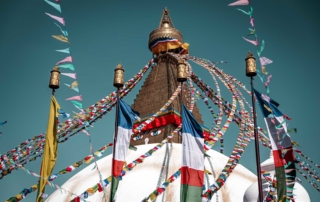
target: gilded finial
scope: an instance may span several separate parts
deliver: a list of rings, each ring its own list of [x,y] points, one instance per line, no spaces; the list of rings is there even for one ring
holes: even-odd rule
[[[116,69],[122,69],[123,67],[121,63],[119,63],[116,67]]]
[[[59,68],[58,66],[54,66],[53,70],[51,70],[51,74],[49,84],[49,88],[54,89],[58,89],[60,84],[60,73]]]
[[[114,81],[113,83],[114,87],[121,88],[119,87],[123,87],[124,83],[124,70],[122,65],[121,64],[120,62],[116,67],[114,71],[115,71],[114,77]]]
[[[149,36],[149,41],[148,46],[151,51],[152,51],[152,47],[159,39],[168,38],[173,38],[178,40],[182,43],[183,41],[181,32],[179,30],[175,29],[175,27],[170,16],[170,13],[166,6],[162,12],[162,15],[160,20],[158,28],[152,31]]]
[[[251,77],[253,77],[257,75],[256,70],[256,60],[253,56],[253,54],[249,51],[247,56],[245,60],[246,62],[246,76]]]
[[[179,59],[177,65],[177,81],[180,82],[185,82],[187,79],[187,69],[186,64],[184,59],[180,58]]]

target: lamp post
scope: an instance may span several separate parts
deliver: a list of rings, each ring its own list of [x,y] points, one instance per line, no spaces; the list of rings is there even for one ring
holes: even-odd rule
[[[114,75],[114,79],[113,86],[117,88],[117,94],[116,92],[117,99],[116,106],[115,125],[114,142],[113,149],[112,168],[112,176],[114,172],[114,168],[113,161],[115,157],[115,152],[117,140],[118,132],[118,120],[119,106],[120,88],[123,87],[124,83],[124,70],[122,65],[120,64],[118,64],[114,71],[115,71]],[[113,199],[114,197],[112,191],[110,191],[110,199]],[[111,183],[113,183],[112,181]]]
[[[246,63],[246,76],[251,78],[250,79],[251,89],[252,103],[253,113],[254,127],[255,147],[256,161],[258,180],[259,200],[261,202],[263,202],[262,181],[261,174],[260,160],[259,143],[257,127],[256,118],[256,114],[255,103],[253,87],[253,81],[254,81],[253,77],[257,75],[256,68],[256,59],[254,58],[252,53],[248,52],[247,58],[245,59]]]

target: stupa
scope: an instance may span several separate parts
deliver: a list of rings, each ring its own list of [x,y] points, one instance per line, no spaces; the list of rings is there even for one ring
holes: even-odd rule
[[[296,182],[294,186],[293,194],[294,196],[295,202],[310,202],[310,198],[308,194],[308,193],[302,185],[297,182]],[[258,186],[257,181],[251,185],[250,186],[245,192],[243,199],[243,202],[256,202],[259,200],[258,197]],[[272,180],[275,173],[275,169],[273,157],[273,153],[271,150],[269,159],[268,159],[262,163],[261,164],[261,169],[269,172],[272,178]],[[268,193],[268,187],[269,185],[264,178],[262,178],[262,181],[263,195],[265,198]]]
[[[159,110],[163,106],[173,93],[178,85],[176,78],[176,66],[178,62],[176,59],[165,53],[169,52],[180,53],[188,50],[188,44],[182,44],[182,34],[174,27],[168,10],[165,7],[160,22],[159,27],[150,33],[149,42],[149,47],[157,65],[152,70],[146,79],[133,104],[132,108],[140,113],[142,121]],[[180,168],[182,164],[182,148],[180,135],[175,135],[172,141],[164,146],[150,157],[145,159],[143,163],[125,175],[119,184],[116,201],[123,202],[131,202],[141,201],[150,194],[163,182]],[[131,141],[131,145],[137,147],[136,151],[128,150],[126,161],[130,162],[146,152],[164,139],[177,127],[181,109],[181,101],[187,106],[191,104],[187,93],[183,98],[179,97],[171,104],[167,111],[158,118],[156,127],[152,130],[163,130],[160,134],[152,138],[141,140]],[[224,186],[213,197],[212,201],[237,202],[242,199],[245,191],[256,179],[256,176],[246,168],[239,164],[228,179]],[[88,188],[99,182],[99,177],[96,171],[93,171],[94,164],[91,164],[68,180],[62,187],[74,193],[79,195]],[[213,150],[209,150],[205,159],[205,168],[213,174],[205,174],[205,185],[206,189],[215,182],[228,160],[227,156]],[[180,179],[178,179],[167,187],[166,191],[159,196],[155,201],[170,202],[176,202],[180,201]],[[111,173],[111,164],[112,154],[97,161],[100,170],[104,178],[108,177]],[[46,200],[50,202],[63,201],[69,201],[75,197],[67,193],[61,193],[58,189]],[[89,197],[87,201],[101,201],[103,197],[103,192],[99,192]],[[202,118],[196,105],[193,110],[193,114],[199,123],[203,124]],[[162,41],[171,40],[175,42],[165,46],[161,45]],[[106,190],[109,194],[110,186],[109,185]],[[104,201],[109,201],[108,197]]]

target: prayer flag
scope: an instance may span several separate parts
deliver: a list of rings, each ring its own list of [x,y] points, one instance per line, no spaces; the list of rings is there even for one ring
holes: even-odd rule
[[[59,64],[58,67],[61,68],[67,68],[73,71],[75,70],[73,64]]]
[[[79,96],[75,96],[65,99],[68,100],[80,100],[81,101],[82,100],[82,96],[80,94]]]
[[[61,8],[59,4],[53,3],[47,0],[43,0],[46,2],[57,10],[61,13]]]
[[[227,6],[232,6],[245,5],[249,5],[249,0],[239,0],[233,3],[231,3]]]
[[[277,180],[277,197],[279,201],[286,201],[286,197],[289,200],[293,198],[293,194],[289,191],[293,189],[296,174],[294,159],[294,155],[291,138],[287,131],[287,126],[285,122],[284,114],[278,110],[278,108],[272,103],[270,98],[266,95],[262,94],[254,89],[255,96],[260,106],[267,127],[270,140],[272,147],[274,161],[276,174],[275,176]]]
[[[200,125],[195,119],[192,114],[183,104],[182,107],[182,143],[183,151],[181,173],[181,181],[180,202],[201,202],[202,198],[202,187],[204,183],[204,139],[202,127]]]
[[[52,37],[60,41],[64,42],[69,43],[68,38],[62,35],[52,35]]]
[[[55,165],[58,153],[57,127],[57,121],[56,121],[60,107],[54,96],[52,96],[51,100],[49,116],[48,124],[46,134],[46,140],[44,148],[43,156],[41,165],[40,174],[43,177],[39,179],[39,184],[37,197],[36,202],[41,202],[44,200],[43,199],[40,194],[45,192],[45,187],[48,180],[47,180],[51,175],[53,169]]]
[[[76,79],[76,73],[61,73],[61,75],[67,76],[71,78]]]
[[[69,56],[64,59],[58,62],[56,65],[67,62],[72,62],[72,58],[73,57]]]
[[[58,52],[60,52],[70,54],[70,49],[68,48],[60,50],[55,50]]]
[[[63,25],[65,25],[65,22],[63,18],[49,14],[50,13],[44,13],[53,19],[57,20],[59,22]]]
[[[250,40],[244,37],[243,38],[243,39],[251,43],[256,46],[258,46],[258,41],[256,40]]]
[[[114,202],[116,193],[120,179],[119,178],[121,175],[122,171],[125,161],[127,151],[129,147],[131,136],[133,134],[132,130],[135,118],[135,117],[139,115],[139,113],[135,111],[126,103],[120,99],[118,100],[119,104],[118,125],[117,139],[114,146],[115,146],[115,152],[113,161],[112,166],[113,166],[112,171],[111,191],[110,194],[110,202]]]

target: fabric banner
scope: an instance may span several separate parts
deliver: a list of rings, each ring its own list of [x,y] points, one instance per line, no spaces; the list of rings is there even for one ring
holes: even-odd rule
[[[170,38],[162,38],[156,41],[152,44],[151,45],[151,49],[153,54],[159,53],[162,52],[166,52],[171,49],[176,49],[180,48],[181,49],[180,54],[188,54],[188,50],[189,44],[187,43],[181,43],[178,39]]]
[[[133,134],[132,130],[134,121],[136,116],[139,116],[139,113],[135,111],[126,103],[120,99],[118,100],[119,104],[118,125],[117,137],[116,141],[114,145],[115,149],[114,151],[115,151],[114,157],[112,165],[112,176],[110,196],[110,202],[113,202],[115,199],[118,186],[119,182],[119,178],[121,175],[125,160],[127,151],[129,147],[130,143],[131,135]]]
[[[43,199],[40,195],[41,193],[45,193],[45,187],[48,180],[46,179],[50,176],[55,165],[58,153],[57,127],[57,122],[56,120],[58,115],[59,115],[58,111],[60,107],[54,96],[52,96],[51,100],[49,117],[47,130],[46,135],[46,143],[44,147],[44,153],[43,157],[40,171],[40,175],[44,177],[45,178],[40,178],[39,183],[39,187],[36,202],[41,202],[44,200]]]
[[[202,198],[202,188],[204,181],[204,138],[202,128],[198,122],[195,119],[190,111],[182,104],[182,141],[183,151],[181,173],[181,181],[180,202],[201,202]]]
[[[271,99],[267,96],[258,92],[254,89],[255,96],[260,106],[267,128],[272,148],[276,174],[277,184],[277,195],[278,201],[286,201],[286,199],[293,199],[293,194],[292,192],[295,180],[296,174],[294,159],[294,154],[292,146],[291,138],[287,132],[287,127],[284,116],[277,108],[277,107],[270,102]]]

